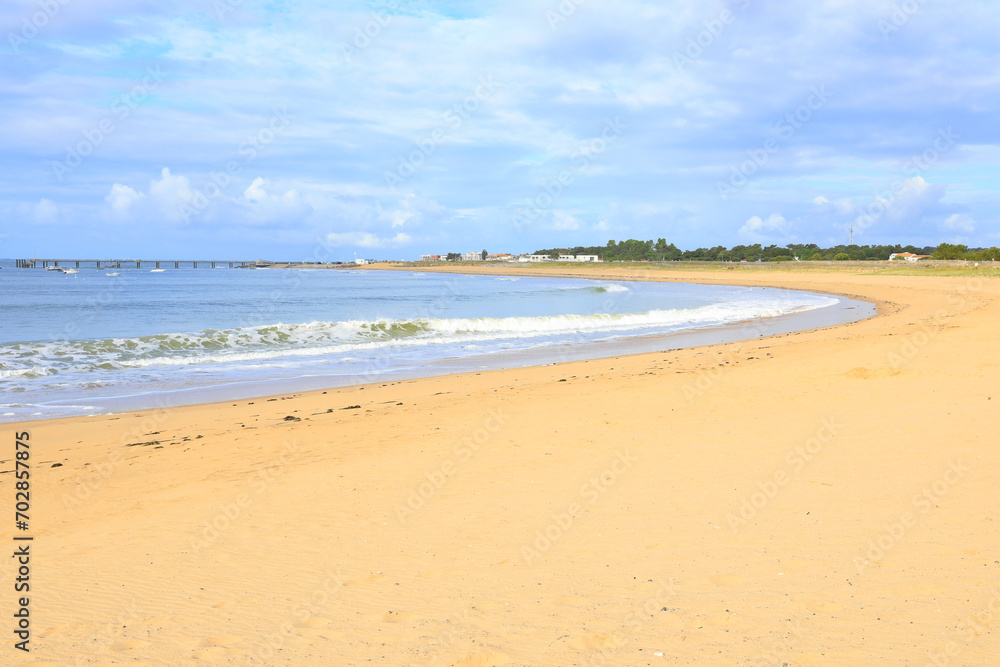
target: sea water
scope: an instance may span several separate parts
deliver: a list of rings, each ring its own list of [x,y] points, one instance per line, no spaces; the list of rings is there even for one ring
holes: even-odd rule
[[[397,271],[295,269],[182,269],[152,272],[148,269],[81,269],[75,274],[15,268],[6,261],[0,274],[0,423],[239,398],[469,370],[510,367],[675,347],[684,334],[733,325],[777,321],[796,313],[837,311],[836,323],[873,314],[871,306],[831,296],[778,289],[514,276],[463,275]],[[729,334],[729,339],[763,334],[768,328],[756,325],[751,332]],[[805,320],[781,330],[809,327]]]

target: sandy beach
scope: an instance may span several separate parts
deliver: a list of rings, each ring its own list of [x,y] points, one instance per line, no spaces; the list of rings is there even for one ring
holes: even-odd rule
[[[377,384],[270,398],[3,426],[2,483],[13,516],[15,434],[30,433],[31,494],[30,593],[14,593],[17,559],[3,558],[4,665],[414,665],[479,667],[517,665],[991,665],[1000,657],[1000,517],[998,509],[1000,394],[1000,280],[970,271],[904,275],[864,268],[833,270],[691,270],[602,266],[587,267],[461,267],[457,270],[784,287],[843,295],[879,304],[877,317],[848,325],[716,346],[606,359]],[[20,595],[30,596],[30,654],[13,648]],[[14,517],[9,515],[2,536],[13,551]]]

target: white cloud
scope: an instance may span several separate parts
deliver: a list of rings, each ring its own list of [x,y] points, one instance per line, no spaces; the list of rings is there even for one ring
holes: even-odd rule
[[[753,216],[746,221],[739,231],[740,236],[752,240],[756,242],[760,242],[769,237],[787,237],[789,224],[787,220],[780,214],[774,213],[764,220],[759,216]]]
[[[376,210],[378,214],[378,220],[390,223],[392,228],[397,228],[405,226],[413,227],[428,223],[443,222],[454,216],[454,212],[441,205],[432,199],[414,193],[410,193],[402,197],[392,208],[384,209],[381,201],[376,201]]]
[[[957,213],[949,216],[944,223],[944,228],[954,231],[966,233],[971,233],[975,231],[975,222],[969,214],[963,213]]]
[[[169,220],[178,221],[185,220],[184,207],[190,205],[194,196],[194,192],[188,178],[182,175],[172,175],[168,167],[162,167],[160,180],[153,179],[150,183],[149,196],[158,214]]]
[[[327,245],[334,247],[348,247],[355,246],[365,248],[375,248],[398,247],[410,244],[413,238],[401,232],[390,238],[384,238],[368,232],[347,232],[345,233],[330,233],[325,236]]]
[[[132,206],[144,199],[146,195],[137,191],[126,185],[115,183],[104,200],[109,204],[114,215],[121,218],[127,217],[131,210]]]
[[[560,231],[575,231],[580,229],[580,224],[578,219],[571,214],[564,211],[553,211],[553,216],[554,220],[552,225],[552,229]]]
[[[36,222],[48,224],[56,221],[59,212],[57,206],[50,200],[46,198],[42,198],[34,207],[33,212],[34,218]]]
[[[267,198],[267,193],[263,188],[271,183],[269,181],[261,177],[257,177],[246,189],[243,196],[247,201],[258,202]]]
[[[51,224],[57,222],[59,215],[59,208],[54,202],[46,198],[42,198],[37,203],[31,204],[21,204],[16,208],[21,215],[35,223],[42,224]]]

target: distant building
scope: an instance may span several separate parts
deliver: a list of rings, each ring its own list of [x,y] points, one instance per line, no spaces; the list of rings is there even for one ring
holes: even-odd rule
[[[461,255],[462,261],[482,261],[482,252],[466,252]]]
[[[356,265],[366,265],[370,263],[370,260],[367,259],[357,258],[354,261]]]
[[[902,253],[894,253],[889,256],[890,261],[897,259],[903,259],[909,262],[915,262],[924,259],[928,259],[932,257],[931,255],[918,255],[913,253],[906,252]]]
[[[492,254],[487,256],[486,261],[511,261],[516,259],[513,255],[506,253],[501,253],[497,254]]]
[[[600,260],[597,255],[576,255],[560,254],[557,261],[570,262],[599,262]]]

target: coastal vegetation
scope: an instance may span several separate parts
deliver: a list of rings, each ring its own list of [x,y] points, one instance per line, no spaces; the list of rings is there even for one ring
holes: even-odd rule
[[[910,245],[840,245],[822,249],[818,244],[789,244],[784,246],[755,244],[749,245],[739,245],[728,248],[721,246],[691,250],[681,250],[674,244],[661,239],[644,241],[632,239],[624,241],[609,240],[605,246],[580,246],[537,250],[534,254],[550,256],[557,259],[559,255],[596,255],[605,261],[759,261],[775,262],[800,260],[805,261],[835,260],[842,261],[886,260],[893,254],[908,253],[930,257],[934,259],[951,259],[985,261],[1000,259],[1000,248],[969,248],[965,245],[942,243],[937,246],[918,247]]]

